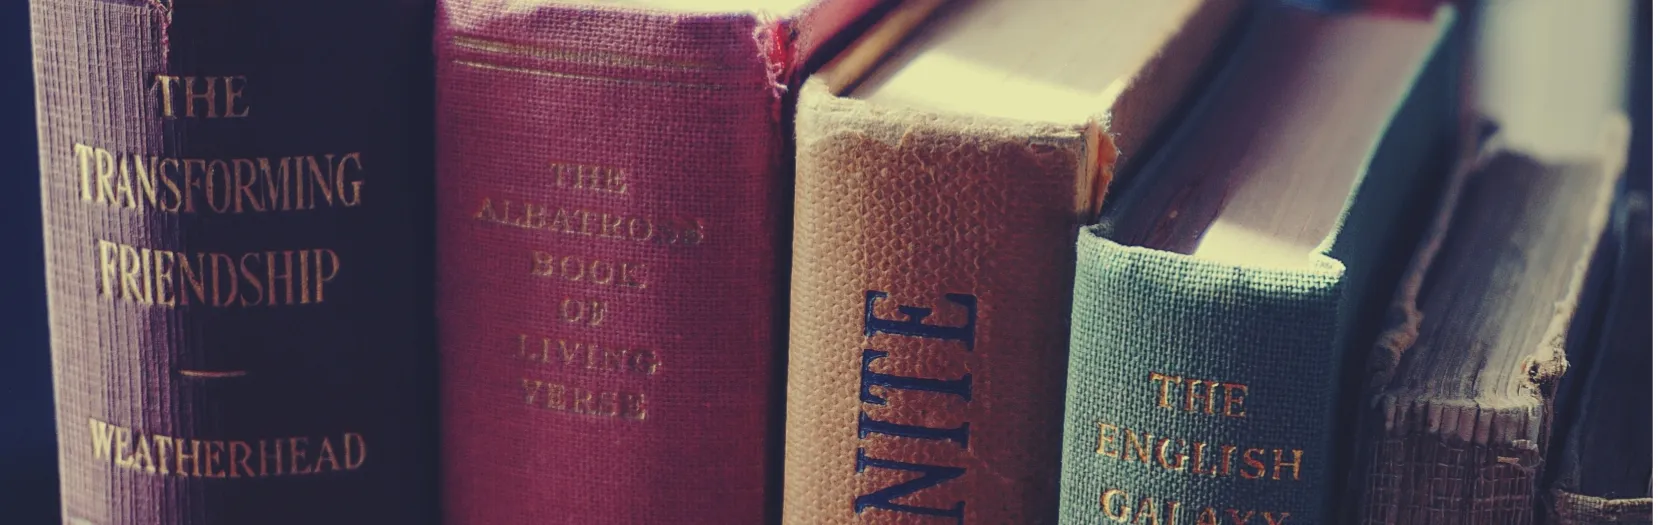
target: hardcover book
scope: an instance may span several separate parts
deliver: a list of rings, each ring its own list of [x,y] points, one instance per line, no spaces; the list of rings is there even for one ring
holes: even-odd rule
[[[1392,325],[1380,336],[1372,355],[1366,408],[1360,412],[1356,493],[1352,504],[1355,522],[1382,525],[1445,524],[1529,525],[1536,520],[1555,411],[1553,406],[1559,380],[1568,367],[1566,343],[1582,297],[1594,254],[1606,227],[1619,175],[1623,171],[1630,125],[1617,118],[1609,127],[1602,157],[1542,160],[1496,142],[1455,180],[1399,291],[1390,314]]]
[[[1144,151],[1204,76],[1243,9],[1241,2],[1112,0],[1100,2],[985,0],[959,3],[913,2],[897,10],[805,85],[796,124],[798,147],[794,245],[791,274],[784,511],[785,524],[882,523],[1006,524],[1055,522],[1062,396],[1075,228],[1089,218],[1112,176]]]
[[[1576,347],[1567,348],[1569,368],[1561,384],[1555,406],[1558,416],[1552,424],[1559,438],[1546,462],[1551,473],[1544,497],[1546,523],[1561,525],[1621,524],[1652,523],[1653,428],[1651,399],[1640,394],[1653,391],[1653,366],[1652,203],[1646,192],[1626,193],[1612,212],[1607,260],[1600,312],[1588,320],[1590,334]]]
[[[444,521],[453,525],[520,523],[761,523],[776,519],[781,429],[784,278],[790,162],[788,128],[797,78],[877,3],[871,0],[676,1],[672,0],[564,1],[448,0],[440,3],[436,40],[438,91],[438,309]]]
[[[126,525],[434,523],[436,498],[434,390],[427,210],[430,195],[430,60],[422,48],[430,38],[431,7],[421,0],[232,2],[132,0],[31,0],[33,45],[63,524]]]
[[[1326,13],[1276,5],[1259,13],[1229,62],[1180,128],[1125,191],[1112,196],[1101,223],[1079,230],[1064,433],[1060,509],[1065,523],[1295,524],[1344,523],[1333,515],[1343,458],[1335,448],[1343,433],[1338,400],[1347,395],[1341,373],[1377,332],[1379,319],[1441,189],[1456,128],[1456,65],[1447,34],[1455,16],[1447,9],[1431,20]]]

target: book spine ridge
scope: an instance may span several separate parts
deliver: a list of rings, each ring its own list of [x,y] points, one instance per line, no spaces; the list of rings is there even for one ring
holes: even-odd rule
[[[1340,267],[1313,267],[1306,271],[1263,271],[1115,243],[1107,237],[1107,227],[1080,229],[1063,452],[1062,520],[1085,522],[1133,517],[1148,512],[1181,522],[1249,513],[1291,523],[1325,523],[1337,423],[1335,414],[1338,323],[1347,283]]]
[[[783,284],[778,248],[784,245],[785,152],[776,73],[793,58],[774,49],[791,20],[761,20],[753,13],[690,16],[566,6],[514,10],[485,2],[446,1],[435,46],[439,62],[439,309],[445,518],[448,523],[764,523],[775,516],[779,390]]]
[[[420,2],[295,0],[276,3],[32,0],[31,5],[41,184],[63,520],[71,524],[431,523],[436,490],[431,337],[429,253],[420,228],[430,188],[428,63],[414,58],[430,36],[430,8]]]
[[[1078,173],[1087,156],[1083,133],[1056,127],[964,124],[968,119],[896,112],[836,96],[809,79],[797,121],[798,150],[794,240],[791,276],[784,513],[784,524],[852,524],[879,520],[982,524],[1053,522],[1059,454],[1056,436],[1060,424],[1066,326],[1073,259],[1067,238],[1082,219],[1075,206]]]

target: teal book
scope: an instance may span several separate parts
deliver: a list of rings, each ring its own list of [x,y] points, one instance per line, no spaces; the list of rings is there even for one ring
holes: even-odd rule
[[[1332,524],[1347,456],[1338,445],[1347,432],[1338,411],[1359,392],[1342,378],[1359,374],[1356,359],[1380,329],[1382,314],[1442,191],[1458,147],[1456,42],[1448,36],[1456,14],[1446,7],[1427,20],[1326,13],[1281,6],[1257,12],[1236,53],[1169,139],[1125,188],[1114,188],[1100,223],[1079,231],[1063,441],[1061,521],[1068,524]]]

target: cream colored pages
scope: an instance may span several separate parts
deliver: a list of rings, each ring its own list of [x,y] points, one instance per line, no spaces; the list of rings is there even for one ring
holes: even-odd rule
[[[980,0],[959,2],[942,9],[935,20],[924,27],[870,74],[849,96],[889,106],[952,114],[971,114],[1052,123],[1077,124],[1110,108],[1126,82],[1168,43],[1170,38],[1201,8],[1204,0]]]
[[[1191,131],[1172,146],[1180,149],[1149,175],[1165,186],[1153,191],[1140,221],[1150,225],[1144,245],[1232,263],[1269,267],[1301,267],[1335,227],[1353,185],[1367,166],[1374,143],[1388,125],[1396,106],[1415,82],[1415,74],[1432,49],[1440,30],[1435,22],[1372,17],[1324,15],[1292,9],[1276,9],[1252,28],[1219,88],[1191,120]]]
[[[1218,133],[1251,134],[1253,146],[1234,168],[1240,176],[1224,207],[1195,250],[1198,257],[1272,266],[1301,267],[1334,228],[1351,189],[1368,164],[1374,142],[1389,123],[1399,101],[1411,87],[1439,32],[1434,23],[1381,18],[1305,16],[1286,17],[1287,27],[1268,34],[1259,64],[1237,92],[1229,125],[1218,126]]]

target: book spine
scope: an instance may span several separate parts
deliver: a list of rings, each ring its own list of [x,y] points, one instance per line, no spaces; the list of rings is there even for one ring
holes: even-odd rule
[[[665,14],[566,6],[507,9],[494,2],[441,2],[438,33],[438,301],[445,520],[452,525],[515,523],[760,523],[776,516],[783,293],[780,261],[788,183],[778,74],[791,62],[779,45],[790,22],[768,23],[746,14]]]
[[[1628,193],[1614,213],[1606,282],[1601,291],[1605,307],[1590,322],[1596,326],[1587,352],[1569,355],[1570,369],[1563,383],[1557,405],[1561,416],[1557,423],[1565,438],[1553,453],[1551,491],[1547,498],[1547,523],[1566,525],[1605,523],[1648,523],[1652,521],[1652,449],[1644,444],[1652,443],[1652,400],[1629,393],[1652,391],[1652,254],[1652,209],[1646,193]]]
[[[790,295],[790,354],[787,394],[784,517],[785,524],[865,523],[870,520],[986,524],[1054,522],[1057,489],[1059,428],[1073,257],[1068,236],[1083,218],[1090,190],[1087,164],[1099,142],[1077,128],[885,110],[831,94],[817,78],[804,87],[797,125],[796,217]]]
[[[429,287],[422,237],[430,160],[430,63],[419,49],[430,37],[430,8],[419,0],[238,2],[31,0],[43,210],[64,523],[78,524],[432,523],[435,510],[433,390]]]
[[[1080,231],[1063,446],[1061,517],[1066,522],[1139,521],[1151,518],[1151,523],[1325,523],[1333,475],[1331,447],[1335,430],[1340,309],[1345,291],[1344,267],[1327,258],[1308,270],[1256,270],[1202,260],[1184,255],[1118,244],[1105,237],[1101,226]]]

